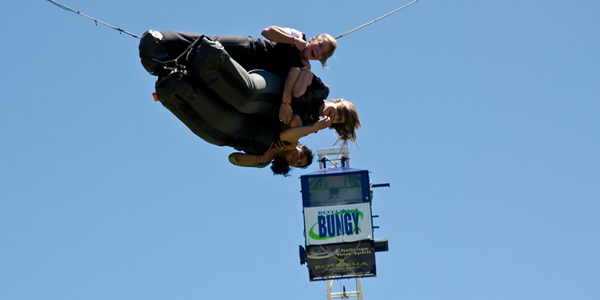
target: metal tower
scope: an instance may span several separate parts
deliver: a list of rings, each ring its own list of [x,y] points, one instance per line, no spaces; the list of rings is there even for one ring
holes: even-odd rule
[[[379,226],[373,226],[373,219],[379,216],[372,215],[371,206],[373,195],[372,187],[389,186],[389,184],[375,185],[370,182],[368,170],[350,168],[349,163],[350,158],[348,146],[343,147],[318,149],[319,171],[301,176],[302,195],[305,232],[305,245],[300,247],[300,263],[307,265],[310,281],[326,281],[327,300],[355,298],[359,300],[363,300],[362,277],[376,277],[376,265],[375,252],[388,251],[388,239],[374,239],[374,230]],[[341,279],[354,279],[356,283],[356,291],[346,291],[345,284],[340,291],[334,291],[334,282]]]

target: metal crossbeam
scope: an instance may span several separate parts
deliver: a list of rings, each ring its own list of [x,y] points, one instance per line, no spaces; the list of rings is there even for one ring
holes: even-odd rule
[[[349,149],[346,145],[342,147],[326,148],[318,149],[317,151],[319,163],[319,170],[327,169],[327,162],[331,163],[331,168],[349,167],[349,159],[350,161]]]

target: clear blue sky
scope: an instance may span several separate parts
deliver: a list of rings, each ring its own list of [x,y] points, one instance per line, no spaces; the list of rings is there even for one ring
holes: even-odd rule
[[[363,279],[364,299],[600,299],[600,22],[598,1],[423,1],[340,40],[329,70],[313,69],[331,88],[330,98],[344,98],[356,103],[363,126],[351,153],[352,167],[370,170],[373,183],[391,183],[391,188],[376,188],[372,213],[377,214],[375,238],[389,238],[390,252],[377,254],[378,277]],[[0,13],[2,33],[0,85],[0,299],[20,299],[325,299],[325,282],[309,282],[307,268],[299,264],[297,248],[304,243],[299,176],[319,169],[316,164],[287,178],[275,177],[267,170],[238,168],[226,161],[231,149],[212,146],[198,138],[151,97],[155,78],[145,72],[138,60],[137,40],[41,0],[5,2]],[[139,35],[148,29],[259,36],[262,29],[271,25],[297,28],[310,36],[325,32],[336,36],[404,5],[407,1],[376,0],[372,1],[134,1],[130,0],[59,1],[65,5]],[[333,146],[334,134],[328,130],[303,140],[314,149]]]

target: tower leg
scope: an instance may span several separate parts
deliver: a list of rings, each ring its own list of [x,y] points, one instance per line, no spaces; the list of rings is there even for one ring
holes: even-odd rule
[[[352,291],[348,292],[344,288],[343,292],[339,292],[333,293],[333,286],[336,280],[332,279],[327,279],[326,283],[327,291],[327,300],[335,299],[337,298],[342,299],[357,298],[357,300],[363,300],[362,285],[361,278],[359,277],[355,277],[356,283],[356,291]]]

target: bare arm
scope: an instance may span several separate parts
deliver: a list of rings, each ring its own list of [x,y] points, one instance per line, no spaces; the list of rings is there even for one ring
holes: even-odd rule
[[[302,125],[302,121],[299,116],[300,115],[293,115],[292,119],[289,125],[291,129],[292,128],[301,127]]]
[[[324,117],[317,122],[313,124],[308,126],[298,127],[291,128],[281,132],[280,135],[280,140],[284,141],[288,141],[293,143],[297,143],[299,139],[309,134],[318,132],[320,130],[327,128],[331,125],[331,121],[328,117]]]
[[[302,50],[305,48],[307,43],[303,40],[299,38],[293,36],[284,29],[280,27],[276,26],[271,26],[262,30],[261,34],[266,38],[274,42],[281,43],[290,44],[297,48],[297,49]]]
[[[264,167],[264,165],[270,163],[273,159],[278,151],[282,150],[286,145],[280,141],[272,142],[269,148],[266,152],[261,155],[256,155],[241,153],[232,153],[229,157],[230,162],[236,165],[243,166]]]
[[[295,87],[298,83],[299,78],[300,78],[302,73],[304,73],[301,68],[297,67],[292,67],[288,73],[284,86],[282,101],[282,103],[291,103],[292,98]],[[306,82],[303,83],[306,84]]]
[[[280,107],[279,116],[280,120],[285,124],[289,124],[291,120],[293,115],[293,111],[291,107],[292,96],[295,89],[296,83],[301,73],[301,69],[297,67],[292,67],[289,72],[285,82],[284,87],[282,99],[282,103]]]
[[[293,90],[293,97],[299,97],[303,95],[306,91],[307,88],[310,84],[313,78],[313,74],[309,71],[305,70],[302,70],[299,76],[294,85]]]

